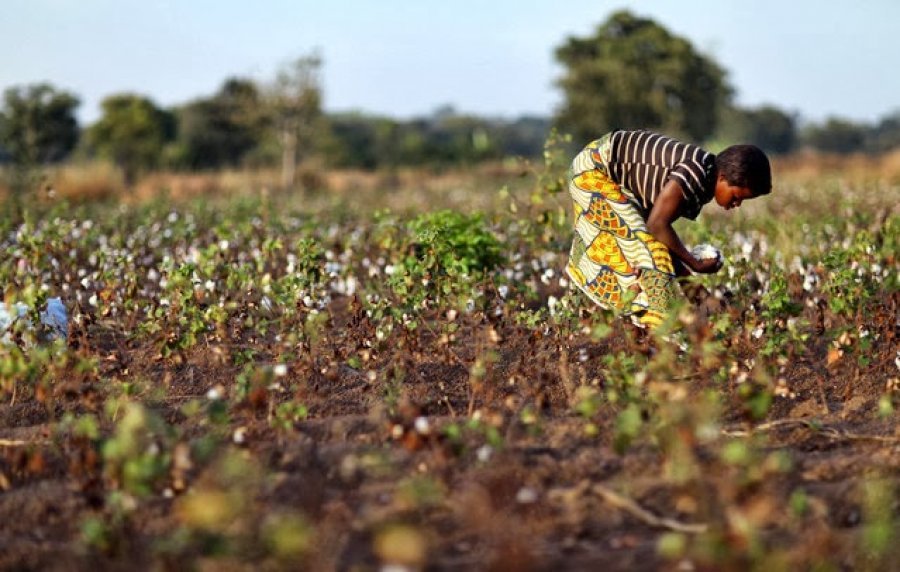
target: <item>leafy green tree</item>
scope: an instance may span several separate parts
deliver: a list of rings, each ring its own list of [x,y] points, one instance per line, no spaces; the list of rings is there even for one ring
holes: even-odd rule
[[[720,110],[730,99],[731,89],[726,80],[726,73],[714,60],[697,52],[688,40],[673,34],[652,20],[635,16],[628,11],[618,11],[598,27],[594,35],[586,38],[569,37],[556,51],[556,57],[566,70],[558,83],[564,93],[564,102],[556,118],[559,128],[569,132],[579,141],[588,141],[613,128],[645,128],[702,141],[713,133]]]
[[[881,119],[878,124],[871,128],[867,138],[867,142],[866,146],[870,151],[878,153],[889,151],[900,148],[900,110]]]
[[[37,84],[9,88],[4,92],[2,109],[0,107],[0,144],[14,164],[26,166],[35,166],[60,161],[70,153],[77,143],[79,134],[75,111],[79,104],[78,98],[69,92],[58,90],[48,84]]]
[[[155,168],[160,164],[165,145],[174,139],[176,125],[174,115],[158,107],[149,99],[140,95],[124,93],[110,96],[102,101],[102,117],[86,131],[88,146],[98,155],[112,160],[123,172],[127,184],[132,184],[139,173]]]
[[[550,123],[547,118],[530,116],[523,116],[512,121],[499,124],[495,128],[495,136],[498,140],[504,156],[539,157],[543,150],[550,131]]]
[[[239,165],[245,157],[261,140],[263,127],[261,109],[262,104],[260,92],[252,81],[235,78],[227,79],[218,92],[211,97],[194,101],[178,110],[178,138],[176,163],[192,169],[213,168]]]
[[[330,165],[368,169],[397,167],[403,165],[430,166],[467,164],[507,156],[537,157],[541,154],[549,129],[549,121],[543,118],[523,117],[511,121],[490,119],[458,114],[451,109],[442,108],[430,116],[403,121],[357,113],[332,115],[328,118],[330,130],[326,152]]]
[[[389,119],[378,117],[368,116],[355,112],[333,115],[328,118],[330,135],[328,148],[326,150],[329,162],[335,166],[366,169],[370,170],[387,164],[384,157],[379,156],[380,143],[379,139],[380,125],[385,124],[392,128],[396,123]]]
[[[821,151],[835,153],[849,153],[863,151],[868,131],[865,125],[841,118],[831,117],[822,124],[814,124],[807,127],[803,134],[803,142],[814,149]]]
[[[451,107],[447,106],[437,110],[423,125],[426,136],[425,154],[434,162],[441,164],[469,164],[482,160],[497,157],[498,153],[495,139],[492,135],[490,121],[470,115],[459,114]]]
[[[3,95],[3,102],[0,108],[0,157],[12,163],[9,179],[12,195],[6,206],[10,220],[17,220],[21,213],[21,199],[26,191],[36,186],[41,173],[41,166],[63,160],[72,150],[78,141],[79,129],[74,113],[79,104],[78,98],[71,93],[56,89],[47,83],[8,88]]]
[[[770,154],[783,154],[792,151],[796,146],[798,137],[795,117],[773,106],[766,105],[756,108],[744,108],[730,107],[724,112],[719,131],[719,138],[728,144],[741,143],[755,144]]]

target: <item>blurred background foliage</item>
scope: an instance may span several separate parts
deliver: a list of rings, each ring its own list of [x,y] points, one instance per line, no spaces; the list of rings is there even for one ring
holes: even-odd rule
[[[652,20],[620,10],[598,26],[592,36],[566,38],[555,52],[563,72],[557,83],[564,97],[553,115],[506,118],[475,116],[444,105],[428,116],[399,119],[358,111],[326,113],[321,78],[324,62],[317,53],[305,55],[280,68],[269,82],[242,77],[227,77],[215,93],[166,109],[147,96],[134,93],[111,94],[103,101],[101,116],[92,125],[78,125],[78,95],[47,83],[12,87],[4,92],[0,106],[0,163],[5,187],[15,194],[36,186],[34,172],[51,165],[104,163],[112,166],[127,188],[138,178],[154,171],[190,173],[240,169],[277,169],[281,187],[312,186],[318,181],[307,170],[342,169],[389,171],[407,167],[464,167],[511,157],[540,158],[551,129],[570,135],[573,149],[613,128],[647,128],[706,145],[714,152],[734,142],[753,142],[775,156],[794,153],[881,154],[900,147],[900,110],[871,124],[833,116],[820,122],[803,121],[801,113],[771,104],[748,108],[737,105],[727,71],[711,56]]]
[[[727,105],[732,91],[726,80],[726,73],[714,60],[699,53],[686,39],[674,35],[650,19],[636,17],[626,10],[615,13],[597,29],[594,36],[585,38],[569,38],[556,52],[557,59],[566,71],[559,82],[566,99],[556,118],[562,130],[573,133],[575,141],[588,141],[613,128],[648,128],[700,142],[714,133],[720,110]]]

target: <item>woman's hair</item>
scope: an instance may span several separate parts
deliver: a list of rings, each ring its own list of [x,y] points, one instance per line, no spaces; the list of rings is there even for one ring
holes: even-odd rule
[[[744,144],[731,146],[725,149],[716,156],[716,168],[729,184],[749,188],[755,197],[771,193],[771,170],[769,161],[765,153],[759,147]]]

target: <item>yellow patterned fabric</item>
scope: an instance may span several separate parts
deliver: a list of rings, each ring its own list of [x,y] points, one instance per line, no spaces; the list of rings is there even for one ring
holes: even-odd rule
[[[569,174],[569,192],[574,204],[574,237],[566,270],[573,282],[593,301],[602,307],[619,311],[626,315],[631,315],[639,325],[653,327],[661,323],[669,306],[675,288],[673,264],[668,248],[650,234],[632,193],[609,178],[606,166],[610,152],[609,134],[588,145],[573,161]]]

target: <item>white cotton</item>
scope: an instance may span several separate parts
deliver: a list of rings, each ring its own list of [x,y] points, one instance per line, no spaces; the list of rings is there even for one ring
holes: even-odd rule
[[[691,255],[698,259],[707,259],[714,258],[718,260],[723,260],[723,256],[720,250],[711,244],[701,244],[691,248]]]

